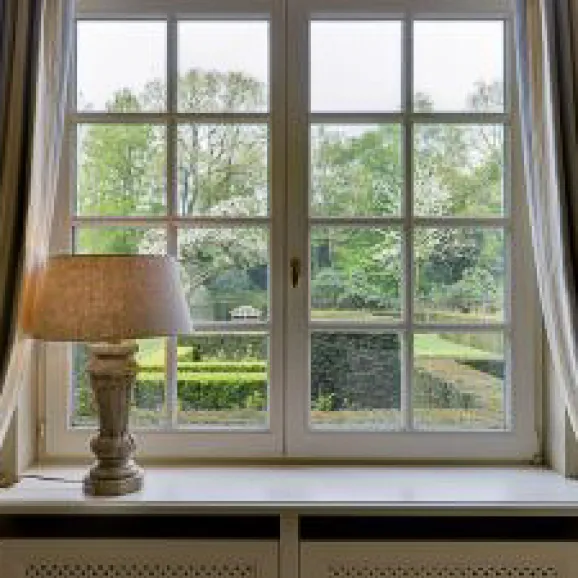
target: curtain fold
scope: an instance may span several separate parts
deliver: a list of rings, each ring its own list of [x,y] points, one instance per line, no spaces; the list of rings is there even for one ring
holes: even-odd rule
[[[0,0],[0,44],[1,48],[0,65],[0,232],[2,239],[0,246],[0,377],[5,375],[16,325],[18,295],[22,272],[25,240],[25,226],[29,204],[33,146],[34,118],[40,24],[43,1]]]
[[[59,169],[64,132],[64,120],[73,28],[73,0],[0,0],[0,133],[0,232],[4,243],[6,231],[13,233],[0,252],[0,291],[5,291],[0,330],[5,333],[0,338],[2,361],[4,370],[0,398],[0,442],[1,446],[16,405],[20,388],[28,384],[28,373],[33,360],[33,342],[20,333],[20,325],[33,301],[37,279],[48,254],[51,227],[58,184]]]
[[[531,223],[532,239],[543,318],[554,369],[564,397],[573,430],[578,436],[578,158],[578,7],[574,0],[516,0],[516,55],[519,86],[522,139],[526,190]]]

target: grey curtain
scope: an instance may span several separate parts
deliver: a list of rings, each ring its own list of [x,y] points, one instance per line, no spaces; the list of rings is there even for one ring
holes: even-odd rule
[[[3,383],[16,329],[18,300],[22,278],[25,243],[25,228],[29,202],[33,147],[33,139],[41,15],[43,7],[43,0],[0,0],[0,384]]]
[[[12,106],[7,101],[5,110],[12,120],[12,132],[0,132],[8,135],[3,155],[0,160],[7,169],[1,176],[2,196],[0,203],[6,201],[6,215],[18,215],[18,219],[0,221],[0,236],[6,225],[12,235],[9,246],[0,248],[4,255],[10,252],[12,270],[0,259],[0,271],[11,283],[6,296],[6,349],[0,350],[3,356],[4,370],[0,387],[0,447],[3,442],[21,391],[30,385],[36,346],[22,331],[33,310],[36,293],[49,250],[50,233],[58,187],[59,171],[64,139],[66,100],[74,27],[74,0],[48,0],[44,2],[13,0],[10,8],[28,16],[16,28],[16,34],[11,52],[14,62],[6,68],[13,82],[12,86],[0,86],[12,99]],[[18,34],[23,31],[29,35],[17,41]],[[39,16],[41,18],[39,40],[37,28]],[[41,14],[35,10],[42,4]],[[25,10],[24,4],[34,11]]]
[[[574,432],[578,434],[578,166],[578,3],[574,0],[517,0],[516,13],[516,50],[521,112],[521,121],[526,188],[530,215],[533,245],[543,317],[556,377],[563,393]]]

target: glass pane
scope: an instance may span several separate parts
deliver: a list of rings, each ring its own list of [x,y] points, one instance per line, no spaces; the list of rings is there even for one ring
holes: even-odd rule
[[[132,403],[130,417],[131,427],[159,427],[166,423],[167,416],[166,407],[166,339],[158,339],[142,339],[137,341],[139,348],[136,358],[139,367],[135,387],[132,393]],[[73,380],[71,423],[72,427],[96,427],[98,422],[96,408],[94,403],[88,374],[86,370],[88,359],[88,347],[84,344],[73,344]]]
[[[244,332],[246,333],[211,333],[199,334],[178,338],[178,421],[181,426],[197,427],[201,426],[242,427],[266,427],[268,423],[268,378],[269,372],[268,349],[268,338],[266,334]]]
[[[166,231],[162,229],[150,229],[143,227],[108,227],[74,227],[74,252],[80,254],[106,254],[110,253],[117,254],[166,254]]]
[[[414,427],[424,429],[474,429],[481,430],[505,428],[505,414],[504,406],[506,370],[504,350],[504,336],[500,333],[435,333],[414,335],[413,404]]]
[[[78,21],[77,26],[77,109],[82,111],[136,112],[147,111],[160,111],[166,109],[166,24],[162,22],[149,22]]]
[[[256,112],[268,110],[269,79],[269,57],[268,22],[259,21],[240,21],[220,22],[199,21],[195,22],[180,22],[178,26],[178,109],[183,112]]]
[[[498,322],[503,321],[505,270],[505,257],[504,234],[502,230],[475,228],[417,229],[415,237],[415,275],[417,290],[414,307],[415,320],[419,322],[452,323],[475,323]]]
[[[77,191],[76,208],[78,215],[105,216],[119,216],[158,215],[166,212],[166,129],[158,125],[130,124],[86,124],[78,126]]]
[[[311,424],[315,429],[368,430],[399,429],[401,425],[401,353],[401,340],[398,334],[384,333],[336,333],[316,332],[311,335],[311,395],[310,418]]]
[[[268,130],[266,125],[236,125],[232,124],[210,125],[180,125],[178,132],[178,176],[179,210],[181,214],[188,214],[222,216],[259,216],[267,214],[268,200]]]
[[[401,131],[398,125],[324,125],[311,125],[311,211],[313,216],[374,216],[400,214],[403,182],[401,155]]]
[[[147,427],[160,426],[166,418],[165,401],[166,382],[165,339],[160,339],[137,340],[139,347],[137,358],[139,369],[136,386],[133,395],[133,404],[131,412],[131,425],[138,427]],[[166,253],[166,233],[164,229],[151,229],[136,227],[74,227],[74,251],[78,254],[111,254],[126,253],[159,254]],[[96,426],[96,411],[93,403],[88,376],[85,371],[87,359],[86,346],[81,344],[73,344],[73,373],[72,418],[71,422],[73,426]]]
[[[420,111],[471,111],[498,112],[504,110],[504,25],[502,21],[415,21],[414,26],[414,109]]]
[[[502,125],[446,125],[415,125],[414,130],[414,147],[415,169],[414,182],[416,214],[427,216],[501,216],[504,211],[504,131]]]
[[[178,252],[182,275],[181,276],[193,321],[265,321],[268,316],[268,289],[269,237],[266,229],[254,227],[181,229],[178,233]]]
[[[401,21],[316,21],[311,23],[310,41],[311,45],[311,110],[315,112],[340,112],[395,111],[401,109]]]
[[[311,318],[316,319],[345,319],[362,322],[399,320],[401,313],[402,262],[401,249],[401,231],[389,229],[339,227],[327,228],[313,227],[311,234]]]

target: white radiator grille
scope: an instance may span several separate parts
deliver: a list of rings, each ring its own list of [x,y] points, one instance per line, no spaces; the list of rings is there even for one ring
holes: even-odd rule
[[[512,566],[474,565],[459,566],[451,565],[430,566],[416,565],[370,565],[342,564],[337,566],[329,565],[326,574],[326,578],[560,578],[560,575],[555,567],[549,566]]]
[[[0,578],[278,578],[278,541],[226,540],[82,540],[9,540],[0,545]]]
[[[140,563],[126,564],[120,563],[116,564],[88,563],[39,563],[28,565],[25,570],[25,578],[257,578],[256,565],[240,563],[206,564],[154,564]]]
[[[569,542],[441,542],[398,542],[394,541],[372,542],[315,542],[304,541],[301,545],[301,578],[578,578],[578,549],[576,544]]]

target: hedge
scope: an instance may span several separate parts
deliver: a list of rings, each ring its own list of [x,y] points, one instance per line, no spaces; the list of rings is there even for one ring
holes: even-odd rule
[[[190,372],[192,371],[202,373],[235,373],[240,372],[244,373],[257,372],[265,372],[267,369],[267,363],[264,361],[221,361],[199,362],[186,361],[178,363],[178,373],[185,371]],[[164,365],[141,365],[139,368],[139,375],[154,372],[164,372]]]
[[[249,359],[256,360],[265,360],[268,356],[268,340],[266,335],[253,332],[245,332],[225,335],[216,333],[181,336],[178,341],[179,348],[189,348],[179,353],[179,362],[183,361],[200,362],[207,358],[219,358],[224,360],[241,361]]]
[[[314,332],[312,338],[311,360],[312,366],[311,401],[315,410],[330,412],[349,410],[360,411],[373,408],[379,410],[400,409],[401,362],[400,357],[401,342],[398,335],[390,333],[334,333]],[[190,412],[199,411],[264,410],[267,404],[267,365],[265,361],[224,360],[220,361],[180,361],[177,376],[177,391],[181,410]],[[413,389],[415,408],[447,408],[492,409],[492,400],[466,389],[455,371],[433,373],[423,368],[416,368]],[[165,406],[165,371],[163,365],[151,365],[140,368],[134,393],[134,403],[140,410],[157,412]],[[496,378],[494,398],[498,399],[504,370],[503,360],[469,359],[458,362]],[[75,392],[75,416],[88,416],[93,414],[90,391],[82,377]],[[250,348],[257,348],[260,336],[249,336]],[[220,341],[212,335],[210,341]]]
[[[340,332],[336,333],[314,332],[311,341],[311,402],[313,407],[328,411],[335,410],[373,408],[400,409],[401,364],[400,353],[401,345],[399,335],[390,333],[370,333]]]
[[[417,367],[414,372],[413,395],[413,402],[414,408],[457,409],[469,409],[480,408],[479,398],[472,392],[467,392],[460,389],[458,384],[452,381],[451,376],[443,377],[439,377],[422,368]]]
[[[224,410],[238,408],[264,409],[266,405],[268,380],[266,373],[209,373],[183,372],[179,371],[177,381],[178,398],[182,410]],[[140,375],[135,386],[134,399],[136,404],[139,408],[158,409],[164,404],[164,373],[149,372],[146,376]]]

